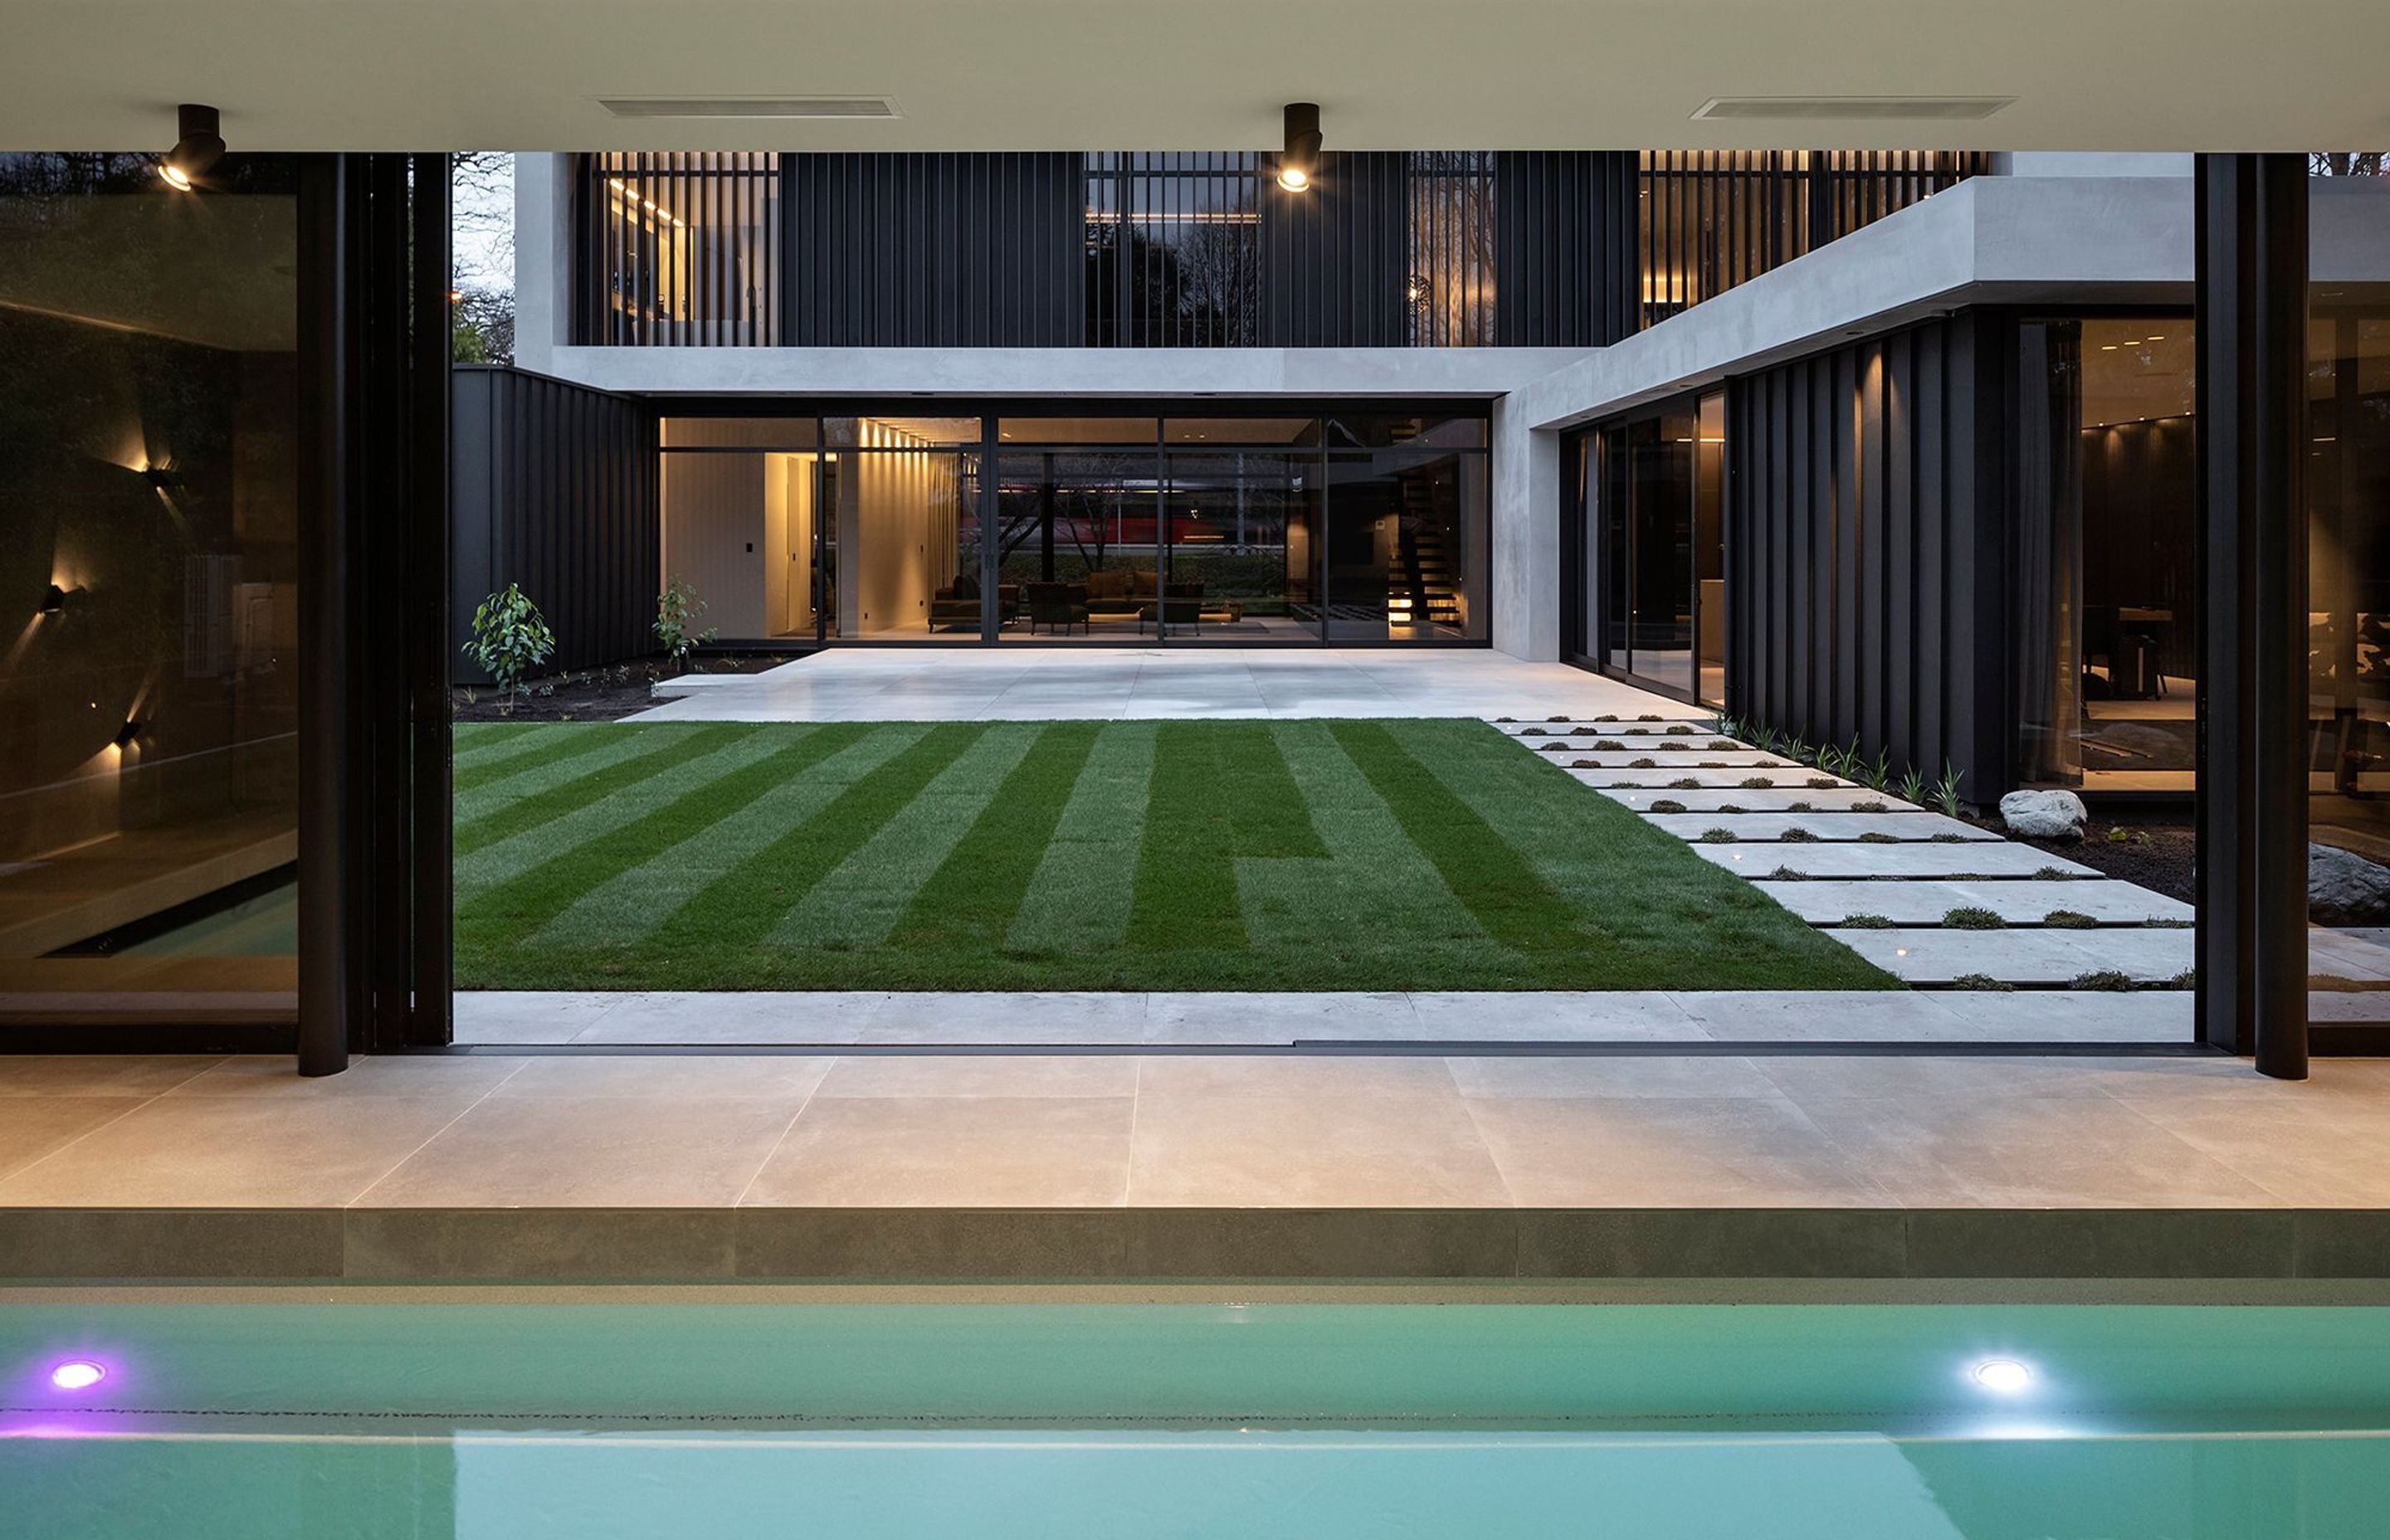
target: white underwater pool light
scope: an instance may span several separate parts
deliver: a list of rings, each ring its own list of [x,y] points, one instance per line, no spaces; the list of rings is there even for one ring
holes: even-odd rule
[[[50,1383],[58,1390],[77,1391],[92,1387],[105,1379],[107,1372],[102,1365],[89,1360],[76,1359],[63,1362],[54,1367],[49,1373]]]
[[[1992,1358],[1976,1362],[1970,1370],[1971,1376],[1980,1386],[1996,1392],[2011,1393],[2024,1390],[2033,1380],[2033,1371],[2025,1365],[2013,1359]]]

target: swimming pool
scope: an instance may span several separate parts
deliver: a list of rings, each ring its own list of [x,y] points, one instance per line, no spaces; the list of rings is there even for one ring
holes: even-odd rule
[[[2390,1513],[2390,1311],[2347,1308],[2093,1306],[400,1304],[0,1305],[0,1533],[45,1536],[1347,1536],[1832,1537],[2380,1536]]]

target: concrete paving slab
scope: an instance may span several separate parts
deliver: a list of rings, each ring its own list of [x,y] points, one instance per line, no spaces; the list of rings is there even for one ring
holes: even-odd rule
[[[1812,844],[1719,845],[1693,844],[1690,848],[1701,857],[1754,879],[1764,879],[1780,868],[1817,878],[1947,879],[1963,877],[2031,878],[2055,872],[2065,878],[2101,879],[2100,873],[2030,847],[2005,842],[1934,843],[1882,845],[1823,841]]]
[[[2171,979],[2193,967],[2193,931],[2172,930],[2112,930],[2092,931],[2013,929],[1991,930],[1895,929],[1879,930],[1833,929],[1826,932],[1878,966],[1912,983],[1946,983],[1963,977],[1985,975],[2011,984],[2064,984],[2092,973],[2116,972],[2142,982]]]
[[[1638,811],[1650,812],[1650,804],[1658,800],[1674,800],[1691,812],[1738,811],[1754,813],[1793,811],[1801,803],[1808,810],[1828,814],[1851,813],[1862,805],[1869,811],[1920,813],[1925,811],[1862,787],[1840,786],[1821,789],[1780,786],[1766,789],[1748,789],[1733,783],[1697,789],[1638,788],[1624,789],[1600,786],[1598,774],[1585,777],[1606,796]]]
[[[1829,841],[1857,841],[1870,833],[1904,842],[1961,841],[1966,842],[2003,842],[1999,835],[1939,815],[1914,811],[1900,813],[1725,813],[1714,811],[1648,815],[1651,825],[1687,840],[1697,840],[1719,828],[1746,842],[1780,842],[1787,832],[1797,830]]]
[[[1759,883],[1768,896],[1813,924],[1833,924],[1852,915],[1876,915],[1900,924],[1934,925],[1953,908],[1985,907],[2013,924],[2038,925],[2052,910],[2068,910],[2108,923],[2129,924],[2191,919],[2191,906],[2125,881],[2046,881],[2026,879],[1973,883],[1938,880],[1874,881],[1849,879]]]

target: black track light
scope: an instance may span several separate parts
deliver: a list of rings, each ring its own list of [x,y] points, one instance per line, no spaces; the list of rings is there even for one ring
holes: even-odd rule
[[[1317,103],[1300,102],[1287,104],[1284,109],[1284,144],[1278,176],[1279,186],[1291,192],[1309,189],[1317,176],[1322,136],[1319,125],[1320,109]]]
[[[161,178],[177,190],[191,191],[199,178],[221,159],[226,148],[220,133],[219,114],[215,108],[198,104],[183,104],[178,107],[178,141],[158,167]]]

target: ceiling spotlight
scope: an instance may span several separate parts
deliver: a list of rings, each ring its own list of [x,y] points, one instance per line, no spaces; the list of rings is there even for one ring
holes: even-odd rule
[[[1322,141],[1317,103],[1300,102],[1287,104],[1283,109],[1284,143],[1278,176],[1279,186],[1290,191],[1305,191],[1315,180]]]
[[[177,190],[193,190],[199,179],[221,159],[226,148],[220,133],[219,113],[213,107],[188,103],[178,106],[178,141],[158,167],[161,178]]]

